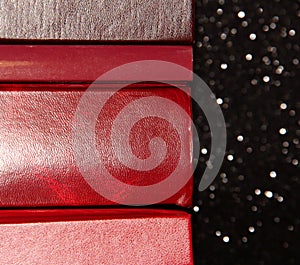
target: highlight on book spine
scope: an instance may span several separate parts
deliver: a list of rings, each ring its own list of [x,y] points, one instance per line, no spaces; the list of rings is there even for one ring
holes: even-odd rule
[[[38,0],[8,0],[0,2],[0,39],[29,40],[83,40],[106,41],[171,41],[192,42],[193,30],[193,0],[150,0],[146,1],[134,0],[96,0],[92,1],[88,0],[78,0],[72,1],[54,0],[50,1]]]

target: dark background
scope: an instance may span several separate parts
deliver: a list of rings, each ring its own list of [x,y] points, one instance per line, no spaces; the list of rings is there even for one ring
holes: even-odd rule
[[[195,190],[194,205],[199,205],[200,211],[193,216],[193,229],[195,264],[209,265],[220,264],[243,265],[252,264],[300,264],[299,204],[300,180],[299,176],[300,122],[299,117],[300,109],[299,72],[300,1],[272,0],[267,1],[235,0],[196,1],[194,60],[194,70],[209,86],[219,100],[226,120],[228,137],[227,152],[223,165],[216,179],[208,190],[200,193]],[[200,134],[201,147],[208,149],[208,154],[202,155],[195,176],[197,186],[209,155],[210,136],[207,122],[199,109],[195,108],[194,115]],[[256,34],[256,39],[250,40],[251,33]],[[236,139],[240,134],[243,138]]]

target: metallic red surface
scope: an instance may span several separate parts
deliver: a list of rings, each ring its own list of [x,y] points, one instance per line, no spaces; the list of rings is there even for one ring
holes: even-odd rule
[[[79,46],[73,45],[0,45],[0,82],[19,82],[39,83],[54,82],[59,83],[70,82],[74,83],[93,82],[100,76],[106,72],[114,68],[130,62],[144,60],[158,60],[170,62],[192,70],[192,48],[189,46],[168,46],[114,45],[83,45]],[[192,72],[188,74],[180,72],[170,72],[170,80],[175,81],[187,81],[192,79]],[[147,81],[151,73],[144,69],[140,69],[139,81]],[[117,81],[128,81],[124,75],[119,80],[117,75],[115,80],[106,80],[110,82]],[[156,81],[167,81],[163,78]],[[164,73],[168,70],[164,68]]]
[[[120,265],[124,264],[149,265],[159,264],[172,265],[192,265],[191,226],[190,216],[185,212],[173,211],[121,209],[109,210],[65,210],[2,210],[0,217],[0,264],[91,264]]]
[[[193,17],[193,0],[151,0],[147,1],[133,0],[112,0],[108,1],[102,0],[75,0],[69,1],[57,0],[47,1],[46,3],[42,0],[6,0],[1,2],[0,9],[0,39],[27,40],[74,40],[117,41],[165,41],[192,42],[193,30],[192,31]]]
[[[30,206],[109,205],[116,204],[101,196],[91,188],[82,176],[74,159],[74,152],[72,142],[72,134],[73,118],[79,101],[87,86],[83,85],[21,85],[1,85],[0,100],[0,207]],[[128,105],[136,99],[156,96],[171,100],[179,105],[191,116],[191,110],[190,97],[182,91],[178,89],[157,84],[141,84],[132,86],[114,95],[99,114],[96,126],[96,132],[99,154],[105,164],[106,169],[116,178],[125,183],[138,186],[149,185],[162,181],[173,171],[178,162],[181,143],[178,142],[178,135],[166,121],[149,117],[134,126],[131,132],[131,152],[142,159],[149,156],[148,141],[154,137],[161,137],[166,143],[167,153],[165,158],[160,165],[149,171],[142,172],[133,170],[123,165],[115,154],[124,147],[115,150],[112,146],[114,140],[110,136],[110,128],[120,112]],[[186,147],[181,154],[185,160],[192,176],[192,144],[191,121],[182,120],[182,131],[178,132],[182,135]],[[176,204],[182,206],[190,206],[192,194],[192,178],[186,185],[173,196],[162,203],[169,204]],[[160,108],[168,113],[169,121],[176,119],[181,120],[180,116],[174,117],[173,110],[161,104]],[[102,85],[101,90],[93,93],[107,93],[112,85]],[[82,149],[91,147],[85,143],[83,133]],[[130,114],[123,122],[125,127],[130,121]],[[123,128],[119,128],[119,133],[123,134]]]

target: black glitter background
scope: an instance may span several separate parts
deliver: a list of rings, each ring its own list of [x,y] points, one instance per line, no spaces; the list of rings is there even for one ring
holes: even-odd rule
[[[228,137],[227,152],[223,165],[216,179],[209,189],[201,193],[195,191],[193,229],[195,264],[205,265],[224,264],[238,265],[257,264],[300,264],[299,206],[300,190],[299,152],[300,146],[300,114],[299,69],[300,1],[273,0],[267,1],[233,0],[196,1],[194,60],[194,70],[210,87],[216,96],[225,116]],[[205,162],[209,156],[209,128],[201,112],[195,109],[194,118],[199,127],[202,152],[200,165],[195,175],[197,185],[205,167]]]

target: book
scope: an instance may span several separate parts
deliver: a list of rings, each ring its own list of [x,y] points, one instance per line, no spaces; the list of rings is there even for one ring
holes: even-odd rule
[[[176,87],[163,84],[148,83],[143,84],[134,84],[117,91],[113,91],[114,84],[99,84],[96,90],[87,91],[89,84],[0,84],[0,207],[68,206],[73,205],[79,206],[94,205],[106,206],[119,204],[140,205],[157,203],[190,206],[192,197],[193,172],[192,157],[191,101],[188,86]],[[134,201],[129,201],[133,191],[127,188],[135,187],[138,193]]]
[[[110,265],[121,264],[155,264],[192,265],[191,221],[190,215],[184,212],[171,210],[127,209],[62,209],[48,210],[2,210],[0,217],[0,264],[105,264]]]
[[[0,82],[19,83],[25,82],[26,83],[89,83],[93,82],[98,78],[107,72],[130,63],[153,60],[166,62],[183,67],[188,70],[185,72],[157,63],[156,69],[162,68],[162,76],[156,76],[157,81],[188,81],[192,80],[192,48],[188,46],[159,46],[148,45],[144,46],[140,45],[88,45],[0,45]],[[120,72],[112,77],[102,79],[102,81],[112,82],[129,81],[147,81],[152,75],[153,69],[147,69],[147,63],[144,63],[143,67],[134,67],[137,77],[127,72],[122,75]]]
[[[151,0],[147,1],[131,0],[96,0],[92,1],[86,0],[67,1],[59,0],[46,1],[40,0],[7,0],[0,3],[0,39],[5,40],[46,40],[89,41],[157,41],[180,42],[191,43],[193,36],[193,0]]]

